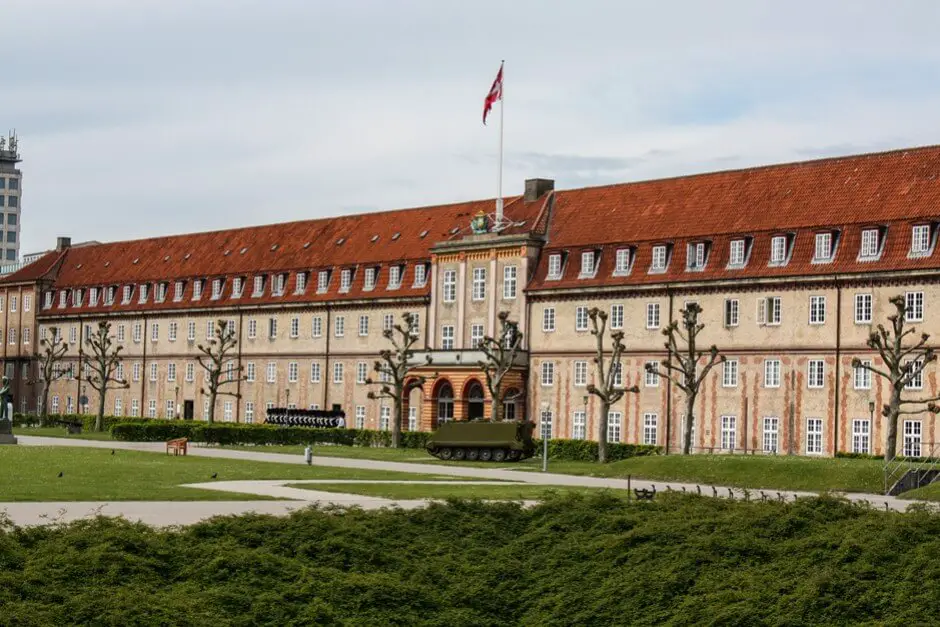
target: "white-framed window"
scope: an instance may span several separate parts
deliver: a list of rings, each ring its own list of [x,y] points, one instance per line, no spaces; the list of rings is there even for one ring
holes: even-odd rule
[[[247,331],[247,335],[248,339],[252,340],[257,337],[257,320],[253,318],[248,319]],[[191,330],[190,338],[191,340],[195,339],[195,323],[191,321],[190,326],[190,332]]]
[[[295,294],[300,294],[304,293],[306,289],[307,277],[307,272],[300,271],[296,273],[295,287]],[[236,281],[239,279],[235,279]]]
[[[727,328],[735,327],[739,325],[739,299],[726,299],[724,305],[724,326]]]
[[[826,320],[826,296],[810,296],[809,311],[809,324],[816,325],[824,324]]]
[[[548,279],[554,279],[556,280],[561,278],[562,264],[562,255],[558,253],[549,254],[548,261]]]
[[[364,280],[364,291],[370,291],[375,288],[376,276],[376,268],[370,267],[365,269]]]
[[[543,309],[542,332],[555,332],[555,311],[554,307],[546,307]]]
[[[722,383],[723,387],[737,387],[738,383],[738,359],[727,359],[723,364],[723,370]]]
[[[287,277],[287,273],[278,273],[273,276],[272,294],[276,296],[280,296],[284,294],[286,283]]]
[[[212,280],[211,289],[211,299],[216,300],[221,298],[222,292],[222,285],[223,283],[221,278],[216,278]]]
[[[227,400],[223,404],[223,422],[233,422],[233,401]]]
[[[158,378],[158,364],[154,362],[150,366],[150,382],[156,382]]]
[[[822,454],[823,450],[822,440],[823,436],[823,420],[820,418],[807,418],[806,423],[806,454]]]
[[[551,439],[553,436],[553,412],[550,410],[543,410],[540,415],[540,435],[542,439]]]
[[[819,262],[830,261],[833,255],[832,236],[832,232],[825,232],[815,234],[814,262]]]
[[[358,336],[363,337],[368,336],[369,332],[369,315],[360,315],[358,322]]]
[[[266,383],[272,384],[276,382],[276,378],[277,370],[276,362],[268,362],[266,366]]]
[[[807,383],[809,388],[816,389],[824,387],[825,379],[825,364],[824,360],[814,359],[808,360],[807,369]]]
[[[622,413],[618,411],[612,411],[608,413],[607,436],[607,442],[621,442],[622,422]]]
[[[154,399],[150,399],[148,403],[148,418],[157,418],[157,401]]]
[[[613,378],[612,383],[615,388],[623,388],[623,372],[622,363],[618,361],[617,363],[611,364],[611,369],[613,373]]]
[[[383,331],[388,331],[393,329],[394,325],[394,315],[386,313],[383,317]]]
[[[31,308],[31,294],[23,294],[23,312],[30,312]]]
[[[645,381],[645,387],[658,387],[660,383],[660,376],[658,372],[659,366],[659,361],[649,361],[644,365]],[[652,368],[652,371],[646,367]]]
[[[912,234],[910,256],[922,256],[928,254],[930,249],[930,225],[916,225],[912,227]]]
[[[786,262],[787,252],[787,236],[774,236],[771,241],[771,252],[770,265],[781,265]]]
[[[442,325],[441,330],[441,348],[444,350],[453,350],[455,347],[455,327],[452,325]]]
[[[626,275],[630,273],[631,265],[631,248],[620,248],[616,250],[615,257],[615,266],[613,274],[616,276]]]
[[[549,361],[541,363],[541,385],[546,387],[554,385],[554,363]]]
[[[577,306],[575,314],[575,331],[588,331],[588,308],[585,306]]]
[[[357,384],[365,384],[367,378],[368,364],[365,362],[357,362],[356,381]]]
[[[923,321],[924,309],[924,294],[921,290],[917,292],[907,292],[905,295],[905,302],[906,306],[905,313],[905,321],[910,322],[918,322]]]
[[[744,265],[745,261],[745,239],[735,239],[730,242],[729,259],[728,265],[732,267],[740,267]]]
[[[665,271],[667,263],[667,246],[663,245],[657,245],[652,247],[652,259],[650,268],[650,272],[661,272]]]
[[[329,286],[330,274],[329,270],[322,270],[318,272],[318,277],[317,292],[322,293],[326,292]]]
[[[132,378],[134,382],[140,381],[141,377],[141,362],[134,362],[132,369]]]
[[[254,362],[246,362],[245,373],[246,373],[245,378],[246,382],[251,383],[255,382],[256,378],[256,367]]]
[[[623,329],[624,323],[624,305],[620,304],[615,304],[611,306],[609,321],[610,321],[610,328],[616,330]]]
[[[265,279],[264,275],[256,275],[253,279],[253,284],[252,297],[259,297],[263,295],[264,291],[264,285]]]
[[[244,414],[244,422],[247,424],[254,424],[254,402],[250,401],[246,401],[245,405]]]
[[[339,338],[340,337],[344,337],[345,327],[345,316],[337,316],[334,320],[334,336]]]
[[[408,422],[407,429],[412,432],[417,431],[417,407],[410,406],[408,409]]]
[[[159,323],[154,322],[151,326],[151,341],[156,343],[159,339]]]
[[[732,451],[736,448],[736,416],[726,415],[722,415],[720,418],[721,432],[721,449]]]
[[[355,409],[355,429],[364,429],[365,425],[366,407],[362,405],[357,405]]]
[[[192,362],[187,362],[185,369],[185,380],[188,382],[193,382],[195,373],[195,364]]]
[[[903,426],[903,449],[902,454],[906,457],[920,457],[922,454],[922,421],[918,420],[905,420]]]
[[[415,279],[414,280],[414,287],[422,287],[426,284],[427,278],[427,266],[423,263],[419,263],[415,265],[414,272]]]
[[[574,361],[574,385],[577,387],[585,387],[587,384],[587,377],[588,361]]]
[[[456,270],[444,270],[442,278],[442,299],[444,303],[452,303],[456,301]]]
[[[648,445],[656,445],[658,438],[658,414],[651,412],[646,412],[643,416],[643,444]]]
[[[764,362],[764,388],[775,388],[780,387],[781,379],[781,360],[777,359],[766,359]]]
[[[660,303],[648,303],[646,309],[646,329],[658,329],[660,326]]]
[[[880,248],[879,243],[879,229],[864,229],[862,232],[861,245],[859,255],[859,259],[870,259],[875,258],[878,256]]]
[[[114,415],[119,417],[123,415],[123,399],[118,397],[114,399]]]
[[[516,298],[517,288],[517,267],[513,265],[504,267],[503,292],[503,299],[510,300]]]
[[[26,345],[30,344],[31,338],[31,329],[28,327],[24,327],[22,330],[22,344]]]
[[[165,417],[168,419],[173,419],[175,416],[175,408],[173,399],[167,399],[165,402]]]
[[[201,299],[201,297],[203,286],[203,279],[193,279],[193,289],[192,300],[197,300]]]
[[[299,317],[294,317],[290,318],[289,329],[289,338],[295,339],[299,337],[299,326],[300,322]]]
[[[352,281],[352,269],[346,268],[341,270],[340,279],[340,292],[347,292],[350,290]]]
[[[572,439],[578,440],[582,440],[586,439],[586,413],[582,410],[573,411],[572,420]]]
[[[481,301],[485,299],[486,293],[486,268],[479,267],[473,268],[472,275],[472,300],[477,301]]]
[[[321,379],[321,367],[320,363],[316,362],[311,362],[311,375],[310,379],[312,383],[320,383]]]
[[[852,452],[862,454],[870,454],[871,450],[871,424],[869,419],[853,419],[852,424]]]
[[[757,304],[757,321],[759,325],[768,325],[773,326],[780,325],[782,320],[782,304],[781,297],[763,297],[758,299]]]
[[[389,280],[388,289],[391,290],[399,289],[401,285],[402,279],[403,269],[401,265],[391,265],[389,268]]]
[[[861,366],[853,368],[854,389],[859,390],[866,390],[871,388],[871,371]],[[871,366],[871,360],[861,360],[861,364]]]
[[[176,382],[176,364],[172,362],[167,364],[167,382]]]
[[[905,389],[918,390],[923,388],[923,376],[924,370],[922,367],[922,361],[918,360],[912,360],[905,362],[905,366],[911,370],[908,371],[917,372],[914,376],[910,378],[909,382],[905,385]]]
[[[580,278],[586,278],[593,277],[596,271],[595,262],[595,251],[583,251],[581,254],[581,261]]]
[[[333,383],[338,384],[343,383],[344,379],[344,364],[341,362],[335,362],[333,365]]]
[[[706,257],[706,244],[703,242],[689,243],[687,249],[687,269],[692,270],[699,270],[704,269]]]
[[[483,324],[472,324],[471,327],[470,339],[471,341],[471,349],[478,349],[482,344],[484,333],[484,328]]]
[[[298,362],[294,361],[288,362],[288,382],[293,383],[297,382],[299,379],[299,369]]]
[[[762,449],[764,453],[770,453],[775,454],[779,452],[779,418],[772,416],[764,416],[762,422],[763,431],[762,436]]]
[[[379,430],[387,431],[390,429],[391,407],[384,405],[380,407],[380,413]]]
[[[854,303],[854,319],[856,324],[870,324],[872,321],[872,294],[855,294]]]
[[[322,336],[322,316],[314,316],[312,319],[311,330],[311,334],[313,338],[318,338]]]
[[[269,320],[269,330],[268,337],[271,339],[276,339],[278,332],[278,319],[272,316]]]

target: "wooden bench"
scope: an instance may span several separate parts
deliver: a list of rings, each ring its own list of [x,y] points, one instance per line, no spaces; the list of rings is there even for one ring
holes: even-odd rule
[[[637,500],[652,500],[655,495],[655,491],[646,489],[634,489]]]
[[[178,438],[176,439],[172,439],[166,442],[166,451],[168,455],[172,450],[175,456],[181,454],[185,456],[187,454],[188,438]]]

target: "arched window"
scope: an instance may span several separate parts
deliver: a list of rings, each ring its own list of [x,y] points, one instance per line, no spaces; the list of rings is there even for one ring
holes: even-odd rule
[[[437,424],[453,420],[454,416],[454,395],[452,386],[445,382],[440,387],[438,391],[437,408]]]
[[[484,415],[484,394],[482,386],[479,382],[474,381],[467,387],[467,416],[469,420],[482,419]]]

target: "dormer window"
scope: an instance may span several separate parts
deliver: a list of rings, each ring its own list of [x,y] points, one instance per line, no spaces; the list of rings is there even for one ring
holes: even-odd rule
[[[277,296],[281,296],[284,294],[284,290],[286,281],[286,274],[282,273],[274,275],[274,283],[272,289],[272,295]]]
[[[192,300],[197,300],[201,299],[203,288],[203,279],[195,279],[193,282],[193,291]]]
[[[562,255],[559,253],[554,253],[549,255],[548,262],[548,279],[557,280],[561,278],[562,272]]]
[[[185,281],[176,281],[174,289],[174,302],[180,302],[183,298],[184,291],[185,287]]]
[[[318,276],[317,293],[325,293],[328,289],[329,284],[330,280],[330,270],[320,270]]]
[[[596,268],[595,264],[596,256],[595,251],[583,251],[581,254],[581,270],[580,268],[579,278],[592,278],[595,274]]]
[[[116,286],[110,286],[106,288],[105,297],[105,305],[110,306],[114,304],[114,302],[116,291]]]
[[[139,303],[145,303],[147,300],[149,289],[149,284],[141,284],[139,287]]]
[[[65,308],[67,304],[68,298],[68,290],[60,290],[59,297],[59,301],[58,308]]]
[[[787,237],[782,235],[772,237],[771,246],[771,250],[770,265],[778,266],[785,264],[787,257]]]
[[[131,300],[132,296],[133,286],[131,285],[125,285],[123,288],[122,300],[122,304],[129,304]]]
[[[687,249],[687,270],[694,271],[700,271],[704,269],[706,261],[707,246],[705,242],[696,242],[688,244]]]
[[[211,299],[214,300],[221,298],[222,292],[222,284],[223,282],[221,278],[217,278],[212,280],[211,295]]]
[[[94,307],[98,305],[99,293],[99,288],[95,287],[89,289],[89,306]]]
[[[376,274],[376,268],[366,268],[364,276],[364,284],[363,289],[367,291],[373,290],[375,286]]]
[[[423,287],[426,285],[427,277],[427,267],[424,263],[420,263],[415,265],[414,274],[414,282],[413,287]]]
[[[259,297],[263,295],[264,291],[264,285],[265,279],[264,275],[258,275],[254,277],[254,283],[253,288],[252,297]]]
[[[621,276],[629,274],[632,266],[633,259],[632,250],[629,248],[621,248],[616,250],[615,261],[614,276]]]
[[[922,225],[917,225],[913,226],[910,252],[910,256],[925,256],[929,254],[931,246],[931,227],[927,224]]]
[[[652,249],[652,257],[650,269],[650,272],[664,272],[667,266],[668,250],[667,245],[655,245]]]
[[[296,277],[295,294],[300,294],[304,293],[306,289],[307,280],[308,272],[297,272]]]
[[[44,304],[43,309],[50,309],[53,303],[54,293],[50,291],[47,291],[44,296]]]
[[[392,290],[400,288],[401,284],[401,279],[403,266],[399,265],[393,265],[389,267],[389,280],[388,289]]]
[[[81,307],[83,303],[84,290],[80,289],[74,289],[72,297],[73,302],[73,306]]]
[[[746,253],[746,239],[735,239],[730,242],[729,257],[728,267],[742,267],[745,265]]]
[[[881,244],[880,230],[875,228],[863,230],[861,236],[861,245],[859,255],[859,259],[868,260],[877,258],[880,254],[880,242]]]
[[[244,287],[244,279],[241,277],[236,277],[233,279],[232,298],[239,298],[242,296]]]
[[[828,262],[832,260],[833,254],[833,236],[832,232],[824,232],[815,234],[815,244],[813,262],[817,263],[822,262]]]
[[[352,269],[347,268],[341,271],[341,277],[340,292],[345,293],[349,291],[351,287],[352,279]]]
[[[167,283],[160,282],[157,286],[156,302],[164,302],[168,288]]]

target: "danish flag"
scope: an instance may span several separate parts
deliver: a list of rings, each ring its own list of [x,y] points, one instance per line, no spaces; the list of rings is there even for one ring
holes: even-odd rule
[[[483,124],[486,125],[486,119],[495,102],[502,99],[503,69],[503,65],[502,62],[496,77],[484,101],[483,118]]]

